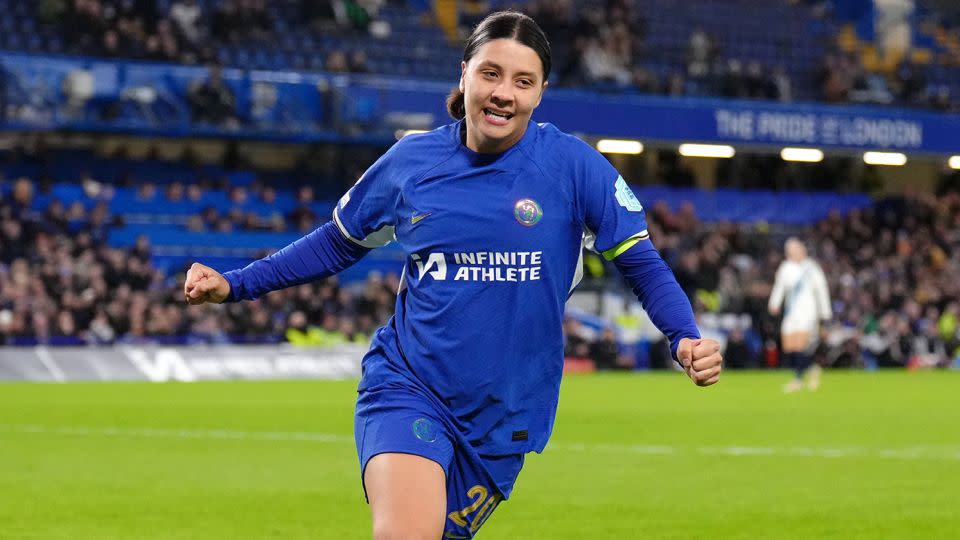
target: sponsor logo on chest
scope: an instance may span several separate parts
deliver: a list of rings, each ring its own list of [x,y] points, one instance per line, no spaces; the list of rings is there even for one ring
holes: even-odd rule
[[[507,252],[459,252],[450,254],[438,253],[429,253],[425,259],[415,253],[411,257],[417,268],[420,280],[427,274],[435,280],[447,280],[451,273],[453,281],[503,282],[523,282],[541,280],[542,251],[509,251]],[[448,264],[456,266],[456,271],[448,270]]]

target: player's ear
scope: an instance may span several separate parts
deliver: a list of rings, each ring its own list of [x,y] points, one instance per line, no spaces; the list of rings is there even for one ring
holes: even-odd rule
[[[461,63],[461,76],[459,82],[459,89],[461,93],[465,93],[465,87],[464,80],[466,73],[467,64],[464,60]]]
[[[534,109],[538,107],[547,88],[549,84],[548,81],[544,81],[544,82],[541,88],[537,99],[536,102],[533,107]]]

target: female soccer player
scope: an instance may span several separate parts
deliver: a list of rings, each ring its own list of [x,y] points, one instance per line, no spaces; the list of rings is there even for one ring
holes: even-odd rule
[[[648,238],[643,208],[618,172],[591,147],[549,125],[530,121],[546,87],[552,61],[546,36],[531,18],[515,12],[497,12],[483,20],[466,43],[459,86],[448,99],[448,109],[457,121],[428,133],[404,137],[372,165],[335,208],[332,221],[271,256],[224,275],[197,263],[187,273],[184,293],[191,304],[252,299],[270,291],[328,276],[359,260],[368,250],[396,239],[407,255],[394,317],[378,331],[364,360],[355,417],[355,432],[363,485],[371,507],[374,539],[472,538],[501,500],[508,498],[527,452],[543,450],[553,427],[563,363],[562,317],[566,298],[580,279],[583,242],[616,263],[654,321],[670,340],[672,351],[690,378],[703,387],[716,383],[720,375],[721,359],[716,341],[701,339],[688,301]]]
[[[795,370],[794,378],[783,388],[785,392],[790,393],[802,390],[804,375],[808,377],[807,384],[810,390],[816,390],[820,384],[821,367],[811,362],[812,349],[819,341],[820,320],[827,321],[832,318],[828,286],[822,270],[814,260],[808,257],[806,248],[799,239],[790,237],[784,244],[785,259],[778,268],[768,307],[771,314],[777,316],[785,304],[781,328],[781,339],[785,362]]]

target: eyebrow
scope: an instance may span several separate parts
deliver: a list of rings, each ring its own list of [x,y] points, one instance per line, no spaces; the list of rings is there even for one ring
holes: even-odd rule
[[[490,60],[486,60],[480,64],[480,67],[487,66],[491,67],[500,71],[505,71],[501,66]],[[530,78],[536,79],[537,75],[530,72],[522,71],[515,74],[518,76],[524,76]]]

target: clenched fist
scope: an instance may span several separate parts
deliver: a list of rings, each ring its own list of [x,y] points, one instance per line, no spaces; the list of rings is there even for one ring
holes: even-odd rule
[[[194,263],[187,272],[184,288],[185,297],[187,302],[192,305],[207,303],[221,303],[227,298],[230,292],[230,284],[219,272],[202,264]]]
[[[699,386],[709,386],[718,382],[722,367],[722,357],[719,343],[711,339],[697,339],[684,338],[680,341],[677,351],[678,358],[687,375]]]

